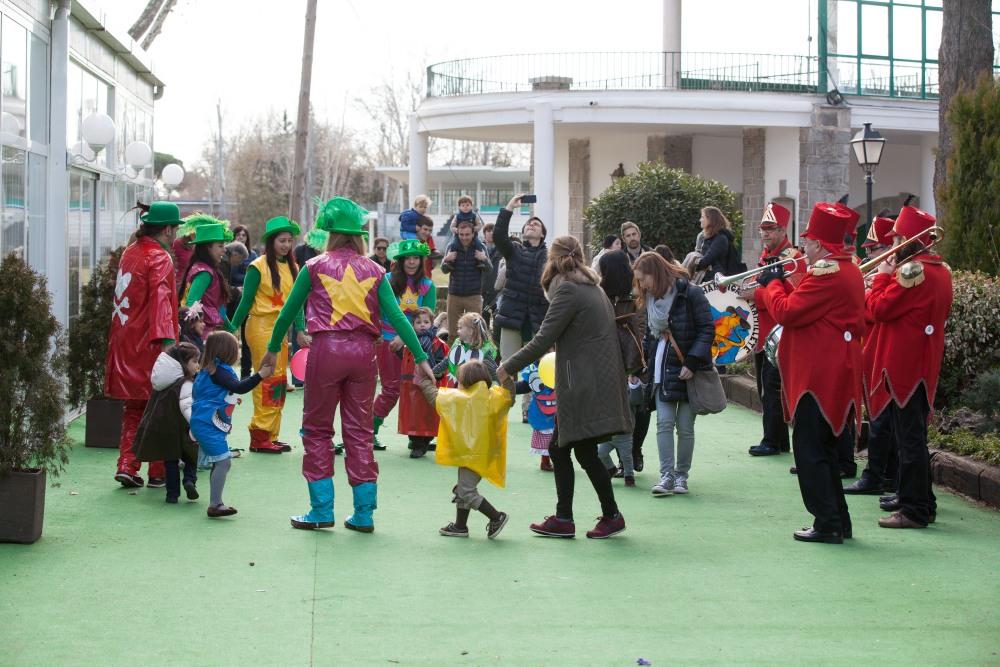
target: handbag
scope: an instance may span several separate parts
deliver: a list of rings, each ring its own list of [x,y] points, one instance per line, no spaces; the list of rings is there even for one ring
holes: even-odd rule
[[[688,402],[692,410],[696,415],[715,414],[724,410],[728,403],[717,369],[713,365],[710,369],[694,371],[693,377],[687,380]],[[684,363],[685,358],[671,332],[668,330],[663,334],[669,341],[682,364]]]
[[[638,373],[646,367],[646,362],[642,342],[638,334],[638,327],[636,323],[637,312],[615,317],[616,330],[625,370],[627,375],[633,375]]]

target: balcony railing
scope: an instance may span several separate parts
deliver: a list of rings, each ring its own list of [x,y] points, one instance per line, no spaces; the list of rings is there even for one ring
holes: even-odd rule
[[[720,90],[825,93],[826,87],[820,88],[822,62],[818,57],[769,54],[688,52],[580,52],[506,55],[448,61],[427,66],[427,97],[439,97],[547,90]],[[840,92],[852,94],[899,97],[933,98],[937,96],[937,68],[927,71],[897,63],[895,68],[886,67],[868,72],[863,68],[860,82],[855,71],[834,59],[829,60],[833,81],[840,81]]]

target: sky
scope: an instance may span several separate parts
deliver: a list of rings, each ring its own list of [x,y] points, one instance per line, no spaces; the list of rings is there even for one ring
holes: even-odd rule
[[[312,104],[318,116],[338,125],[343,116],[348,127],[365,132],[369,123],[356,101],[384,79],[397,80],[432,63],[460,58],[523,53],[587,51],[659,51],[662,47],[662,0],[508,0],[504,3],[448,0],[319,0],[312,85]],[[155,103],[155,149],[173,154],[189,166],[200,161],[203,147],[215,133],[216,100],[222,100],[224,134],[232,134],[270,111],[296,118],[306,0],[180,0],[150,50],[153,71],[166,83],[163,97]],[[810,31],[815,32],[815,0],[685,0],[682,6],[682,36],[685,51],[808,54]],[[145,4],[145,0],[98,0],[85,4],[104,9],[112,29],[123,36]]]

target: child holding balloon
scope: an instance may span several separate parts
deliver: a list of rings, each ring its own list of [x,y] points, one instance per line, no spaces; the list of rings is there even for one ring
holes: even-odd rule
[[[436,457],[438,465],[458,466],[458,482],[453,489],[457,518],[439,530],[439,535],[451,537],[469,537],[467,522],[472,510],[477,510],[488,518],[487,537],[493,540],[508,522],[508,515],[498,510],[478,492],[478,483],[484,477],[498,487],[505,486],[507,414],[513,403],[513,384],[508,387],[491,386],[493,371],[481,360],[469,360],[458,371],[458,388],[439,388],[425,379],[419,385],[429,404],[434,405],[440,419]]]

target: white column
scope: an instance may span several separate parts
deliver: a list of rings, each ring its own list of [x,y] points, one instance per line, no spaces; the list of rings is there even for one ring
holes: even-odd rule
[[[67,148],[67,119],[66,115],[69,59],[69,20],[71,0],[59,0],[51,25],[50,47],[49,114],[49,148],[47,166],[47,187],[45,235],[45,272],[53,299],[53,313],[62,325],[68,324],[68,288],[67,205],[68,187]]]
[[[538,201],[534,206],[534,214],[541,219],[549,231],[549,238],[569,233],[566,219],[559,221],[553,219],[554,205],[555,138],[554,134],[553,111],[549,104],[540,104],[533,108],[534,191]]]
[[[936,215],[936,206],[934,194],[935,150],[937,148],[938,138],[936,134],[926,134],[921,137],[921,176],[920,207],[932,215]]]
[[[679,52],[682,50],[681,33],[682,9],[682,0],[663,0],[663,46],[662,50],[665,52]]]
[[[428,138],[427,133],[419,131],[419,120],[417,114],[411,114],[409,119],[410,129],[409,154],[409,204],[410,206],[417,195],[426,194],[428,165]]]

